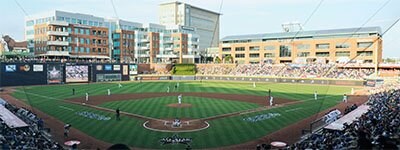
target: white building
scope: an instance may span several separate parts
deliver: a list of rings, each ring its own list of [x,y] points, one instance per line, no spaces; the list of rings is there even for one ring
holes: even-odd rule
[[[196,28],[196,32],[199,36],[199,50],[204,54],[205,49],[211,47],[218,47],[219,39],[219,31],[220,25],[219,18],[221,14],[201,8],[190,5],[185,3],[179,2],[166,2],[168,3],[163,3],[159,5],[159,18],[160,24],[167,25],[179,25],[188,26]]]

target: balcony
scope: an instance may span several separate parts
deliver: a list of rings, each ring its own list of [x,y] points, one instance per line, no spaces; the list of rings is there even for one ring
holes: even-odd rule
[[[47,35],[51,35],[62,36],[69,36],[69,33],[68,32],[56,31],[47,31]]]
[[[47,45],[63,46],[68,46],[69,44],[69,42],[63,41],[47,41]]]
[[[171,47],[164,47],[164,50],[173,50],[173,49],[172,45]]]
[[[140,39],[140,42],[149,42],[149,39],[147,38],[143,38],[145,39]]]
[[[64,21],[51,21],[46,24],[51,25],[64,26],[69,26],[69,23]]]

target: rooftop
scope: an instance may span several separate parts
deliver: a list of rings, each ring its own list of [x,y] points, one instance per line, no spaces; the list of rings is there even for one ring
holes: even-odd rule
[[[297,33],[298,32],[283,32],[273,33],[255,34],[241,35],[237,35],[227,36],[221,39],[221,41],[242,40],[256,40],[267,39],[288,38],[295,38],[293,37],[300,38],[305,38],[320,37],[324,36],[341,35],[365,34],[374,33],[381,35],[381,28],[379,27],[365,27],[361,28],[349,28],[337,29],[321,30],[301,31]]]

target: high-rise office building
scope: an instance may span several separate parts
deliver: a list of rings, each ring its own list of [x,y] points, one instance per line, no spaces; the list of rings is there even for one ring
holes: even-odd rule
[[[196,28],[196,33],[198,34],[200,39],[199,44],[199,49],[201,52],[205,52],[205,49],[211,47],[218,47],[219,39],[219,33],[220,23],[219,18],[221,14],[201,8],[184,3],[180,2],[170,2],[166,3],[159,4],[159,23],[165,25],[179,25],[188,26]]]

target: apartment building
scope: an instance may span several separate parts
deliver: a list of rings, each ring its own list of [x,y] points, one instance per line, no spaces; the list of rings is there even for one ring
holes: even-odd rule
[[[208,10],[185,3],[176,1],[172,2],[163,3],[159,5],[159,23],[163,25],[179,25],[192,27],[196,28],[196,32],[199,36],[200,39],[199,44],[199,49],[201,53],[204,53],[206,48],[213,47],[217,47],[219,42],[219,33],[220,23],[219,18],[221,14],[219,13]]]
[[[107,19],[86,14],[74,13],[59,11],[53,11],[49,13],[34,15],[26,19],[25,38],[34,43],[31,48],[36,55],[45,56],[63,56],[73,58],[88,58],[111,59],[123,62],[152,63],[191,62],[191,63],[198,62],[200,58],[198,54],[199,37],[196,33],[196,28],[177,25],[171,26],[167,26],[156,24],[145,24],[117,19]]]
[[[326,30],[304,31],[298,32],[287,32],[275,33],[259,34],[243,35],[227,36],[221,39],[219,46],[219,57],[224,58],[229,55],[233,58],[235,62],[243,64],[264,62],[277,63],[297,63],[318,62],[322,62],[326,63],[331,62],[354,62],[377,63],[382,62],[382,40],[380,27],[365,27],[361,28],[353,28]]]
[[[60,54],[60,56],[64,56],[72,58],[97,58],[104,59],[109,58],[108,37],[108,28],[104,27],[89,26],[85,25],[77,24],[71,24],[67,22],[59,21],[50,21],[42,24],[38,24],[34,26],[34,51],[35,55],[50,56],[54,56],[57,54],[55,52],[65,52]]]

